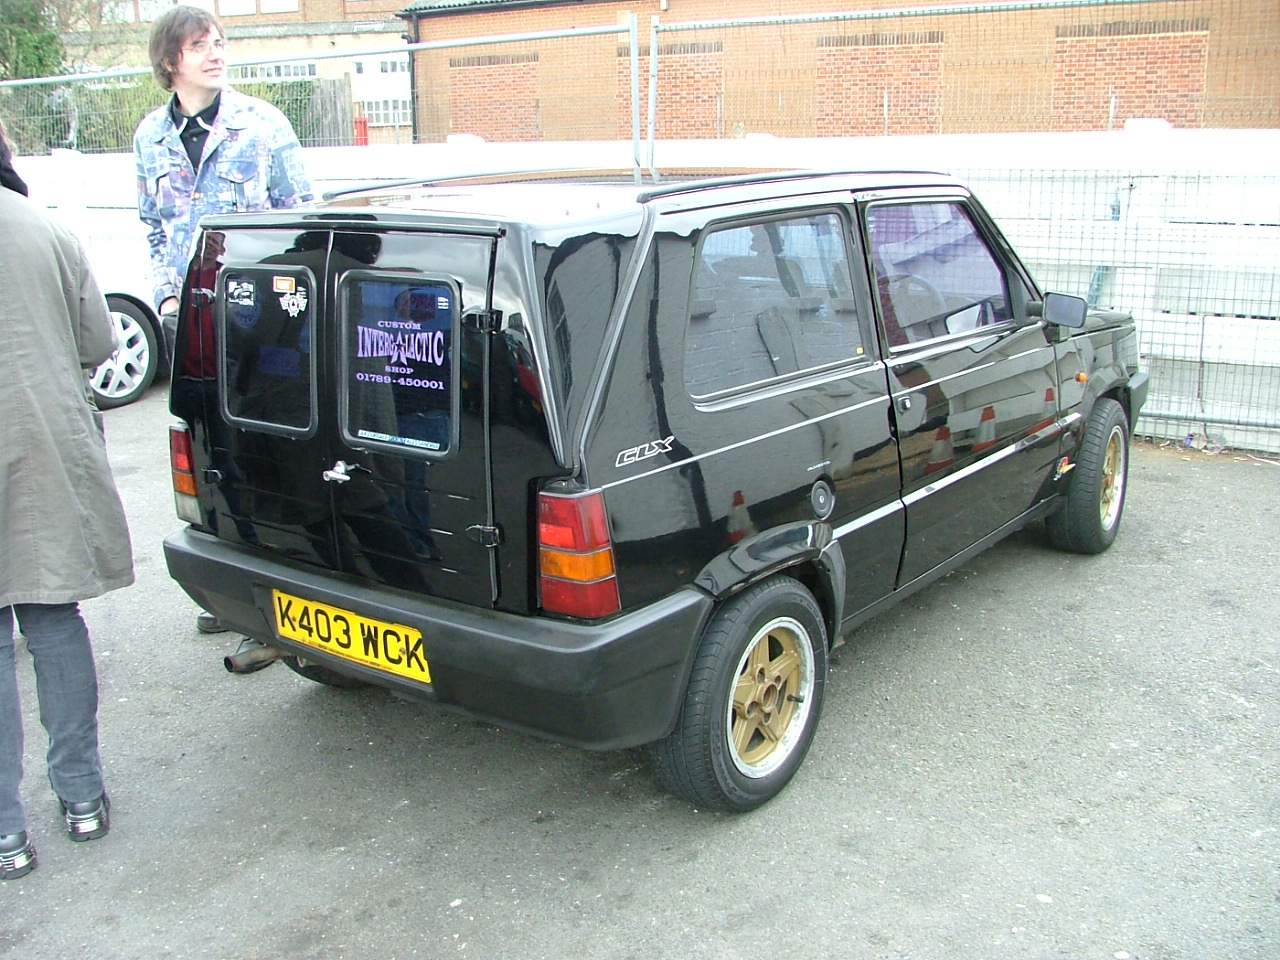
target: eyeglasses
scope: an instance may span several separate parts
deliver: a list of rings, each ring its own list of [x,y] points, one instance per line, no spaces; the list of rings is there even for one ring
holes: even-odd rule
[[[207,55],[211,50],[216,53],[220,54],[225,51],[227,44],[226,39],[218,39],[211,41],[203,39],[191,44],[183,48],[185,52],[189,52],[202,57]]]

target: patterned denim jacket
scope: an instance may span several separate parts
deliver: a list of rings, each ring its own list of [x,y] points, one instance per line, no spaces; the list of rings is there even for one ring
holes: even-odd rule
[[[159,307],[166,298],[178,296],[199,221],[206,214],[294,207],[313,200],[312,185],[303,167],[300,145],[288,119],[275,106],[228,88],[222,91],[219,109],[204,146],[200,168],[194,171],[167,103],[144,118],[134,136],[139,215],[148,228],[155,305]]]

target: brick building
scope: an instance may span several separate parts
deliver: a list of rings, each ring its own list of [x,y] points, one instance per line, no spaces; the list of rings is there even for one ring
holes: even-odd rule
[[[391,97],[361,96],[357,88],[376,89],[349,61],[319,60],[318,73],[348,71],[363,112],[380,109],[416,141],[435,141],[463,132],[494,140],[616,139],[631,137],[633,114],[631,15],[636,16],[638,102],[646,126],[653,22],[658,22],[655,134],[660,138],[718,138],[760,133],[799,137],[1006,131],[1076,131],[1114,128],[1135,117],[1163,117],[1176,127],[1280,127],[1280,5],[1274,0],[1047,0],[978,11],[973,3],[937,0],[918,15],[901,15],[904,5],[893,0],[865,0],[837,15],[821,0],[416,0],[212,0],[235,42],[237,58],[299,57],[415,42],[441,46],[402,56],[380,89],[400,91]],[[113,7],[142,22],[165,5],[161,0],[119,0]],[[450,47],[458,39],[508,37],[502,42]],[[569,37],[519,39],[523,34],[579,31]],[[381,76],[389,67],[376,58],[368,61]]]

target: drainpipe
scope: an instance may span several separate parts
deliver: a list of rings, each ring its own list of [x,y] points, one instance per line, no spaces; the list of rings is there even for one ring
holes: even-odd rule
[[[411,144],[417,144],[419,135],[419,99],[417,95],[416,74],[416,63],[417,51],[410,53],[409,63],[411,126]],[[412,39],[407,35],[402,35],[402,39],[408,41],[412,44],[420,43],[420,18],[414,15],[411,25]]]

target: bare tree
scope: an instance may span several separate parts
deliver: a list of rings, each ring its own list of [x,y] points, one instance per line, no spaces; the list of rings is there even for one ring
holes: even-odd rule
[[[110,17],[104,15],[104,8],[111,5],[101,0],[44,0],[44,7],[66,44],[66,66],[74,73],[120,65],[144,65],[146,60],[146,35],[145,25],[111,22]]]

